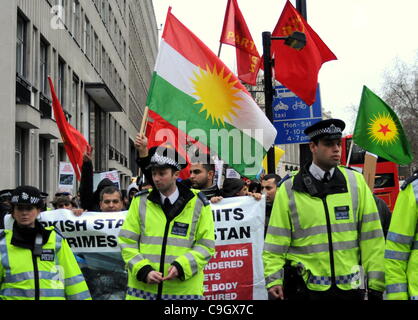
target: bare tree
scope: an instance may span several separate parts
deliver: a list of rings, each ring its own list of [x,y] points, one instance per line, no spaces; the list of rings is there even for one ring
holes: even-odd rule
[[[418,81],[418,52],[415,61],[415,62],[409,65],[403,61],[397,60],[393,69],[384,73],[384,82],[382,90],[383,94],[383,98],[393,109],[402,123],[406,135],[410,143],[412,151],[414,154],[414,159],[409,166],[410,173],[418,167]]]

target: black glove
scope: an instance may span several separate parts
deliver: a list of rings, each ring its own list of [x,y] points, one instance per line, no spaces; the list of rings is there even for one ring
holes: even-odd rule
[[[373,301],[379,301],[383,300],[383,293],[372,289],[368,289],[368,300]]]

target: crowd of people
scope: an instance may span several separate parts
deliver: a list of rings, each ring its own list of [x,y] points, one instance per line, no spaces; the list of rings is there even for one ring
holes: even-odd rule
[[[215,167],[209,155],[191,157],[190,178],[183,180],[179,179],[179,173],[185,166],[185,161],[170,145],[148,149],[146,136],[139,134],[134,142],[139,154],[137,162],[143,174],[124,191],[115,186],[111,180],[103,179],[93,191],[93,166],[90,152],[84,155],[80,186],[77,196],[58,191],[48,207],[45,194],[33,186],[23,186],[0,192],[1,231],[0,299],[203,299],[203,268],[215,253],[214,224],[210,203],[216,203],[227,197],[250,196],[259,201],[265,198],[265,242],[263,256],[266,284],[270,299],[309,300],[332,300],[381,299],[385,290],[388,297],[413,299],[418,296],[418,283],[408,268],[408,262],[415,259],[416,218],[417,176],[406,180],[399,197],[392,225],[390,220],[391,214],[384,202],[373,196],[362,175],[346,167],[338,166],[341,153],[341,136],[345,125],[341,120],[329,118],[306,129],[313,158],[312,162],[282,178],[274,173],[261,176],[260,181],[234,178],[225,178],[220,189],[215,180]],[[79,253],[74,255],[60,231],[53,227],[43,227],[37,220],[39,212],[53,209],[69,209],[78,217],[85,212],[117,212],[128,210],[118,238],[121,253]],[[355,266],[362,267],[366,275],[366,288],[353,285],[359,273]],[[5,228],[3,221],[6,214],[11,214],[14,220],[12,230]],[[403,214],[408,216],[408,227],[402,223]]]

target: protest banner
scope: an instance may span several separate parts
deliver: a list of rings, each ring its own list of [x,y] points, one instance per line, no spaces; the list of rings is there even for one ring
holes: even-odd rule
[[[99,172],[101,173],[94,173],[93,178],[93,189],[95,192],[100,181],[106,178],[110,179],[117,188],[120,189],[120,183],[119,174],[117,170],[112,170],[114,171]]]
[[[259,202],[250,196],[227,198],[216,204],[211,204],[215,225],[215,238],[216,252],[205,268],[204,296],[208,300],[260,300],[267,299],[263,270],[262,253],[264,240],[265,196]],[[121,253],[117,242],[117,238],[122,225],[126,217],[127,211],[115,212],[85,212],[79,217],[75,216],[72,211],[65,209],[41,212],[38,219],[43,226],[53,226],[65,236],[74,253],[79,254],[93,253],[98,254]],[[11,229],[14,221],[10,214],[5,216],[5,229]],[[87,259],[84,263],[89,264],[92,260]],[[114,254],[113,259],[120,256]]]
[[[74,170],[70,162],[60,162],[59,171],[59,178],[58,189],[62,192],[68,192],[72,194],[73,192],[74,187],[75,175]]]
[[[206,300],[260,300],[267,299],[267,292],[265,288],[264,271],[262,255],[264,240],[265,202],[265,195],[260,202],[251,197],[239,197],[227,198],[211,206],[215,222],[215,238],[216,252],[205,268],[205,278],[204,287]]]

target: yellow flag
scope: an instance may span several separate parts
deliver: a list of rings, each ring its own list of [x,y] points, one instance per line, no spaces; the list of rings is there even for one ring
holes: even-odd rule
[[[275,162],[275,168],[277,168],[277,166],[281,158],[285,152],[284,150],[276,146],[274,146]],[[262,165],[266,173],[267,171],[267,153],[263,160]]]

